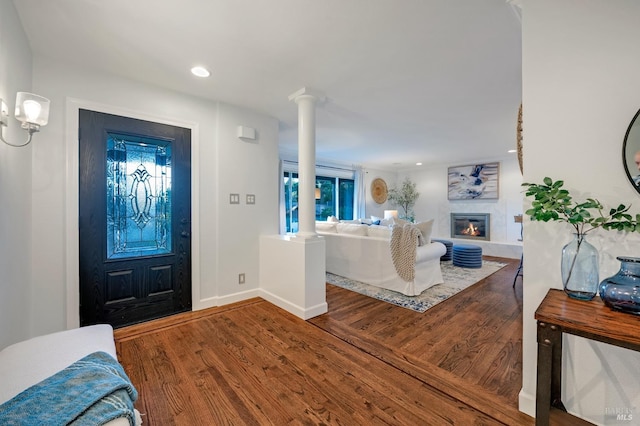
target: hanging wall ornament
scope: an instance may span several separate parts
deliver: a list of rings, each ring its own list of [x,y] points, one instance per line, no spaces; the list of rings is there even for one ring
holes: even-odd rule
[[[523,117],[522,119],[523,109],[521,102],[518,113],[517,128],[517,153],[520,171],[521,169],[521,174],[523,174],[523,146],[522,139],[523,141],[522,132],[522,127]]]
[[[371,188],[371,194],[374,201],[378,204],[383,204],[387,199],[388,191],[386,183],[383,179],[377,178],[372,181]]]

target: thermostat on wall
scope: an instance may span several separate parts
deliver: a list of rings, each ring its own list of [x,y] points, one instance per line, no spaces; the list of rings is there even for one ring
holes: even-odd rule
[[[256,140],[256,130],[253,128],[245,126],[239,125],[237,128],[237,137],[244,139]]]

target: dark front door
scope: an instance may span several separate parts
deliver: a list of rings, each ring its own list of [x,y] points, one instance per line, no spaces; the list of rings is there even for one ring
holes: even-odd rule
[[[190,130],[172,126],[80,109],[79,150],[79,175],[80,325],[107,323],[117,327],[191,310],[191,209]]]

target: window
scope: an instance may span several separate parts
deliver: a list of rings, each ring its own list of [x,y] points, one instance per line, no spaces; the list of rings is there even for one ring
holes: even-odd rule
[[[341,177],[323,176],[316,176],[316,187],[319,191],[319,197],[316,196],[315,216],[317,220],[326,220],[328,216],[335,216],[339,219],[353,219],[354,212],[355,190],[355,184],[354,179]],[[286,232],[298,232],[298,173],[290,171],[285,171],[283,176],[284,186],[284,191],[286,223]]]
[[[167,141],[108,133],[107,146],[107,198],[106,202],[107,230],[107,258],[111,259],[135,257],[171,253],[171,142]]]
[[[298,230],[298,173],[284,172],[284,195],[285,203],[286,225],[286,232],[297,232]]]

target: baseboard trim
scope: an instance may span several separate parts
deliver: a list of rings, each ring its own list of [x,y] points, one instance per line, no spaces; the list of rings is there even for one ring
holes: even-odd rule
[[[260,289],[260,294],[259,296],[278,307],[285,310],[298,317],[304,320],[307,320],[314,317],[328,312],[328,306],[326,302],[308,308],[304,308],[290,302],[263,289]]]
[[[480,246],[483,250],[483,255],[515,259],[520,259],[522,255],[522,242],[512,243],[489,241],[468,239],[437,237],[437,239],[443,239],[452,241],[454,245],[459,244],[471,244]]]
[[[518,409],[522,412],[530,416],[535,418],[535,409],[536,405],[535,396],[525,392],[523,387],[519,394],[519,404]]]
[[[193,302],[192,310],[195,311],[216,307],[222,306],[230,304],[247,300],[253,298],[257,297],[261,297],[259,288],[245,291],[223,296],[218,296],[202,299],[194,303]]]
[[[247,291],[235,293],[230,295],[212,297],[200,300],[193,304],[192,311],[197,311],[215,307],[218,307],[247,300],[252,298],[259,297],[285,310],[302,319],[306,320],[323,314],[329,311],[326,301],[314,306],[303,308],[270,292],[263,289],[253,289]]]

